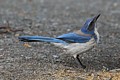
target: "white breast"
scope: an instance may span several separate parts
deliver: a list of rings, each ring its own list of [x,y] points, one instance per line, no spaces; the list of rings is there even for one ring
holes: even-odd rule
[[[88,50],[92,48],[93,48],[93,47],[96,43],[93,37],[92,39],[85,43],[73,43],[66,45],[64,45],[60,43],[53,43],[54,45],[65,49],[67,50],[66,53],[69,54],[73,55],[78,54],[79,54]]]

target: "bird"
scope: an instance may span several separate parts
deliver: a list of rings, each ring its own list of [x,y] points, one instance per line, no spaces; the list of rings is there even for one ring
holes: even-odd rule
[[[97,14],[97,15],[91,18],[88,18],[81,28],[78,30],[71,32],[63,34],[54,38],[55,37],[51,37],[37,36],[30,36],[26,35],[24,36],[20,36],[18,37],[19,41],[28,42],[45,42],[53,44],[58,47],[65,49],[66,53],[67,54],[73,56],[76,62],[84,69],[86,68],[86,65],[83,64],[79,58],[80,54],[83,53],[84,53],[90,50],[96,45],[99,43],[100,37],[99,33],[98,32],[98,28],[96,23],[100,15],[101,14]]]

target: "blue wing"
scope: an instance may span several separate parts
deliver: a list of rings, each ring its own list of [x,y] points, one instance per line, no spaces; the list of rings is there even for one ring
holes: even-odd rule
[[[59,39],[63,40],[67,42],[78,43],[84,43],[90,40],[91,38],[91,36],[82,36],[77,34],[73,32],[72,33],[64,34],[57,37],[57,39]]]
[[[82,36],[75,33],[67,33],[69,34],[64,34],[59,36],[56,38],[47,37],[41,36],[20,36],[18,37],[20,41],[29,42],[50,42],[61,43],[65,44],[70,43],[84,43],[90,40],[91,38],[91,36]]]

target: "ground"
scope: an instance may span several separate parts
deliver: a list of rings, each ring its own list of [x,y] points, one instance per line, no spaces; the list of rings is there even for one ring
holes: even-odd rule
[[[120,0],[0,0],[0,27],[3,27],[3,24],[7,24],[8,21],[9,25],[5,25],[4,28],[5,27],[7,26],[11,28],[0,29],[0,80],[120,80],[120,69],[119,71],[120,65],[120,35]],[[18,41],[18,36],[23,35],[39,35],[46,36],[55,37],[64,33],[71,32],[80,28],[84,24],[85,20],[98,14],[100,13],[101,15],[97,23],[98,28],[99,26],[99,31],[101,38],[101,43],[95,47],[95,48],[88,52],[84,53],[79,56],[82,61],[87,67],[86,69],[78,68],[74,60],[71,56],[62,54],[63,50],[52,45],[47,43],[29,43],[29,45],[25,45],[21,42]],[[16,31],[15,32],[16,29],[21,29]],[[4,34],[2,31],[5,30]],[[13,29],[15,30],[10,30]]]

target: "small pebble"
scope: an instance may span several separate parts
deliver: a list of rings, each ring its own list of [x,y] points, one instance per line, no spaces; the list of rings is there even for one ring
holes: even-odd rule
[[[112,4],[114,5],[112,6],[117,7],[118,3],[117,4],[116,2]]]
[[[58,58],[60,56],[57,55],[53,55],[54,58]]]

